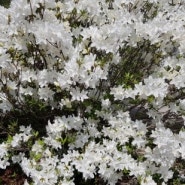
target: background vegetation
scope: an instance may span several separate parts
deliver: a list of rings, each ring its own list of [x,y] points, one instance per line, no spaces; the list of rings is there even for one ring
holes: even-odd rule
[[[10,4],[11,0],[0,0],[0,5],[5,7],[8,8]]]

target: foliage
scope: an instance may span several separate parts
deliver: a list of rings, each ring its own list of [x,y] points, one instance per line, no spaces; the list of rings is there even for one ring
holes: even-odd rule
[[[11,0],[0,0],[0,5],[5,7],[8,8],[10,4]]]

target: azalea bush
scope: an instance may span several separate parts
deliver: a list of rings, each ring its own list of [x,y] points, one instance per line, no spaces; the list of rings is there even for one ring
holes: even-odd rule
[[[95,0],[91,2],[84,0],[12,0],[9,8],[0,7],[0,24],[1,28],[0,39],[0,112],[1,116],[0,129],[1,140],[0,145],[0,167],[2,171],[12,166],[18,166],[25,179],[24,185],[44,185],[105,184],[115,185],[126,178],[134,180],[136,184],[144,185],[167,184],[183,184],[185,180],[184,174],[185,164],[185,137],[184,122],[185,100],[185,61],[184,21],[185,3],[180,0],[148,0],[144,1],[136,0]]]

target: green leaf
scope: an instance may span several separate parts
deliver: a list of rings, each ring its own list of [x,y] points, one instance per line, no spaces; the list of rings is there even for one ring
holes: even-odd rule
[[[8,136],[7,143],[10,144],[12,142],[13,138],[12,136],[8,134]]]
[[[35,158],[36,161],[40,160],[42,158],[42,154],[41,153],[37,153],[39,154],[36,154],[34,158]]]

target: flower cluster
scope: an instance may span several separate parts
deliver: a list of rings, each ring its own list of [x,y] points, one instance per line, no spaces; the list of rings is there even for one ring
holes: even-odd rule
[[[185,138],[184,121],[185,99],[185,67],[184,63],[185,55],[184,19],[185,15],[185,3],[180,0],[95,0],[91,2],[83,0],[12,0],[9,8],[0,7],[0,102],[1,125],[0,130],[1,139],[0,148],[0,166],[2,170],[13,164],[18,164],[27,178],[23,184],[28,185],[75,185],[79,179],[82,183],[114,185],[126,176],[142,185],[169,184],[175,179],[181,183],[185,180],[182,172],[185,162]],[[183,167],[178,168],[179,160]]]

